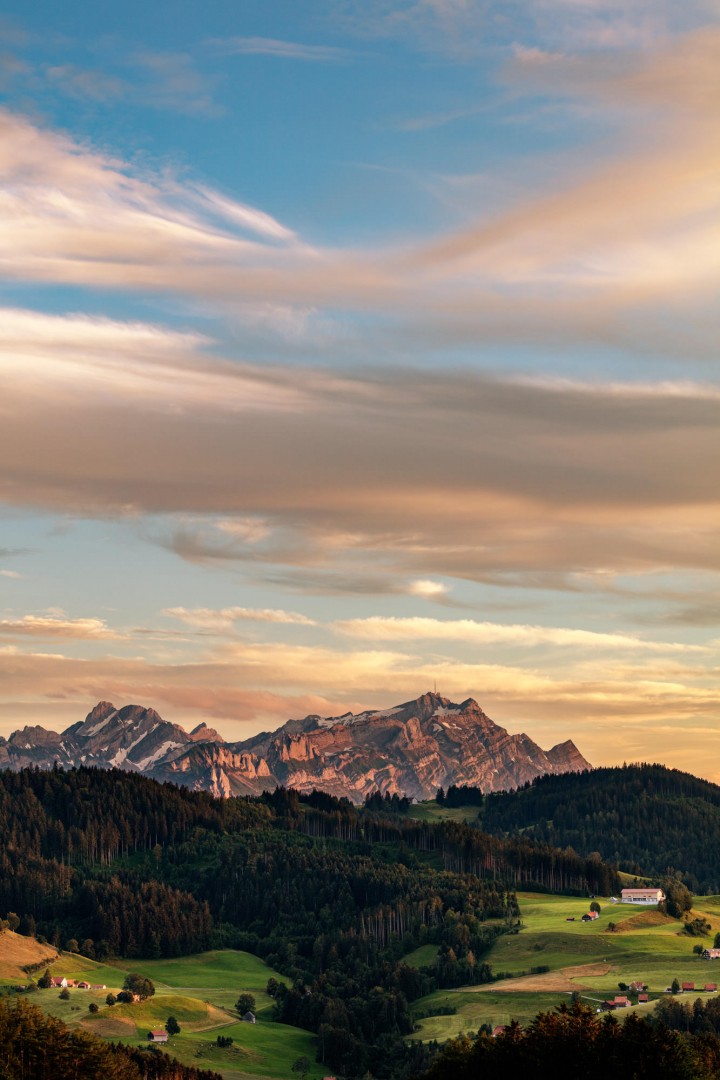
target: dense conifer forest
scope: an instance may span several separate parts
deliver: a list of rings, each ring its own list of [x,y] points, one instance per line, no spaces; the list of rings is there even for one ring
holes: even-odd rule
[[[678,871],[692,892],[720,893],[720,786],[664,766],[640,764],[613,768],[599,768],[590,772],[541,777],[515,792],[490,794],[483,799],[482,828],[496,836],[521,834],[540,842],[564,848],[568,846],[587,855],[593,852],[626,872],[662,876]]]
[[[401,1041],[413,1028],[407,1004],[432,990],[491,980],[492,972],[482,958],[497,935],[517,928],[518,911],[513,890],[518,885],[549,890],[606,893],[619,885],[614,871],[603,863],[524,838],[497,839],[463,823],[413,821],[400,801],[370,800],[364,809],[319,792],[303,795],[282,788],[258,798],[220,800],[124,772],[85,769],[0,773],[0,827],[6,842],[0,854],[0,910],[17,913],[20,931],[63,946],[71,939],[88,956],[174,956],[228,945],[258,954],[290,978],[291,988],[275,987],[276,1019],[319,1033],[322,1059],[330,1068],[356,1075],[416,1071],[426,1062],[427,1049]],[[438,945],[437,961],[421,971],[402,962],[405,955],[423,943]]]

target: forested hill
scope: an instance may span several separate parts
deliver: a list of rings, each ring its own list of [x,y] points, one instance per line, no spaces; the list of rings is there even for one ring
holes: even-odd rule
[[[291,990],[277,989],[276,1018],[321,1034],[323,1060],[331,1069],[355,1075],[389,1075],[395,1056],[410,1053],[402,1038],[413,1030],[407,1003],[435,989],[489,980],[491,973],[483,958],[495,938],[518,923],[514,885],[606,894],[618,886],[617,874],[604,864],[524,839],[501,840],[461,823],[416,821],[402,813],[402,800],[363,810],[321,792],[300,795],[282,788],[259,797],[221,800],[128,773],[85,769],[0,773],[0,912],[13,912],[21,933],[37,934],[89,956],[169,956],[227,946],[253,951],[291,979]],[[425,970],[404,965],[403,957],[423,943],[437,945],[437,959]]]
[[[495,836],[515,835],[520,829],[526,837],[563,848],[569,846],[586,856],[594,852],[627,872],[664,876],[669,869],[682,872],[683,879],[693,892],[720,893],[720,787],[691,775],[659,765],[642,764],[610,768],[598,768],[586,773],[541,777],[515,792],[486,795],[481,813],[482,827]]]
[[[60,1019],[46,1016],[27,1000],[18,999],[12,1004],[0,998],[0,1074],[4,1080],[42,1080],[53,1077],[63,1080],[223,1080],[219,1073],[183,1065],[167,1055],[120,1045],[112,1045],[85,1031],[69,1030]]]

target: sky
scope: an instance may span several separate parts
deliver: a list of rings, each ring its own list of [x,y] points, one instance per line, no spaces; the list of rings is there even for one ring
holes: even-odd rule
[[[473,696],[496,722],[548,746],[571,737],[593,765],[656,760],[720,782],[719,629],[720,7],[712,0],[378,0],[65,0],[4,0],[0,36],[0,735],[32,723],[62,731],[102,700],[147,705],[186,728],[204,720],[234,741],[300,716],[395,705],[433,688],[456,702]]]

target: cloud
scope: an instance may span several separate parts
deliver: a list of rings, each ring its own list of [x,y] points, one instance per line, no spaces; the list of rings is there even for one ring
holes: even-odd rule
[[[441,582],[423,579],[418,579],[407,584],[407,591],[409,595],[416,596],[425,599],[437,599],[446,597],[451,587]]]
[[[27,615],[17,619],[0,619],[0,636],[14,638],[30,637],[46,639],[121,640],[125,635],[110,628],[104,620],[93,617],[73,619],[43,615]]]
[[[325,574],[330,588],[368,590],[368,566],[381,587],[407,591],[408,582],[455,578],[498,581],[503,574],[556,587],[586,588],[577,576],[600,570],[635,573],[676,567],[716,571],[720,564],[715,537],[718,510],[717,393],[712,384],[683,382],[646,386],[505,378],[448,370],[438,373],[408,369],[328,371],[317,369],[229,362],[207,352],[205,339],[156,326],[8,310],[0,313],[0,346],[4,351],[5,388],[0,405],[0,451],[4,475],[3,498],[8,505],[46,507],[65,513],[161,516],[144,527],[145,534],[193,561],[244,562],[263,574],[308,571],[317,584]],[[34,431],[32,458],[25,451],[28,430]]]
[[[198,70],[194,59],[189,53],[151,50],[141,50],[128,59],[129,64],[142,72],[147,77],[148,85],[143,86],[142,95],[143,104],[162,109],[167,109],[193,116],[204,116],[215,117],[223,115],[225,110],[213,100],[212,91],[214,80]]]
[[[519,647],[554,646],[575,648],[603,649],[618,652],[639,650],[660,653],[708,653],[708,648],[699,645],[649,640],[622,633],[608,633],[571,628],[500,624],[467,619],[457,620],[442,620],[420,617],[372,617],[335,621],[334,628],[351,637],[376,641],[410,641],[431,640],[477,644],[499,644]]]
[[[259,261],[282,241],[294,235],[264,211],[255,210],[202,186],[182,186],[170,175],[143,178],[132,174],[124,163],[75,143],[67,136],[39,129],[24,118],[0,110],[0,183],[0,208],[7,217],[8,229],[3,231],[2,258],[17,258],[14,269],[4,263],[3,274],[19,280],[49,281],[124,288],[170,288],[205,295],[215,289],[209,279],[244,263],[259,273]],[[189,290],[181,284],[178,274],[195,280]],[[205,275],[209,275],[208,288],[197,287]],[[257,239],[272,236],[273,248]],[[216,223],[218,216],[224,219],[224,227]]]
[[[6,569],[2,569],[0,572],[0,576],[11,579],[19,579],[23,576],[18,572]]]
[[[44,75],[49,84],[57,91],[81,101],[91,100],[103,103],[118,100],[132,95],[132,85],[123,79],[95,69],[82,68],[73,64],[64,64],[60,65],[48,65],[44,70]]]
[[[352,55],[347,49],[331,46],[307,44],[265,37],[254,37],[233,36],[225,38],[209,38],[206,44],[227,55],[261,55],[284,59],[318,62],[336,62],[344,60]]]
[[[205,608],[187,609],[183,607],[176,607],[165,609],[162,614],[178,619],[190,626],[217,631],[226,632],[232,630],[236,622],[243,621],[308,626],[316,626],[315,621],[300,613],[274,609],[254,609],[235,606],[221,609],[211,609]]]
[[[524,33],[530,40],[543,42],[547,47],[598,50],[625,48],[647,49],[676,33],[701,25],[708,20],[708,6],[704,0],[690,0],[681,6],[666,0],[580,0],[538,0],[531,4],[505,0],[371,0],[335,0],[334,12],[346,28],[361,38],[393,39],[408,48],[462,62],[470,62],[507,47],[518,33]]]
[[[332,247],[313,244],[263,209],[168,174],[138,176],[128,165],[6,112],[0,114],[3,233],[1,270],[7,280],[167,293],[249,312],[270,310],[328,319],[341,312],[349,340],[343,345],[358,352],[382,340],[385,353],[470,347],[499,341],[567,349],[579,343],[676,357],[713,358],[719,322],[713,299],[720,279],[720,209],[714,180],[719,163],[712,110],[720,67],[720,33],[711,28],[692,33],[655,52],[585,59],[519,48],[504,77],[513,87],[571,98],[598,116],[623,116],[614,154],[587,151],[580,164],[564,157],[538,177],[529,172],[524,184],[515,180],[503,206],[465,221],[460,229],[433,236],[418,234],[401,245]],[[335,353],[339,344],[332,334],[322,347]],[[145,57],[161,68],[168,58]],[[353,313],[362,325],[351,330]]]

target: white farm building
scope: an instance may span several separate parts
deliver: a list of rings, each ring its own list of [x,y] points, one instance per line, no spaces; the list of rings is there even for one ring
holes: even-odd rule
[[[625,903],[643,905],[656,905],[665,901],[666,897],[662,889],[658,888],[646,888],[644,889],[622,889],[621,894],[621,902]]]

